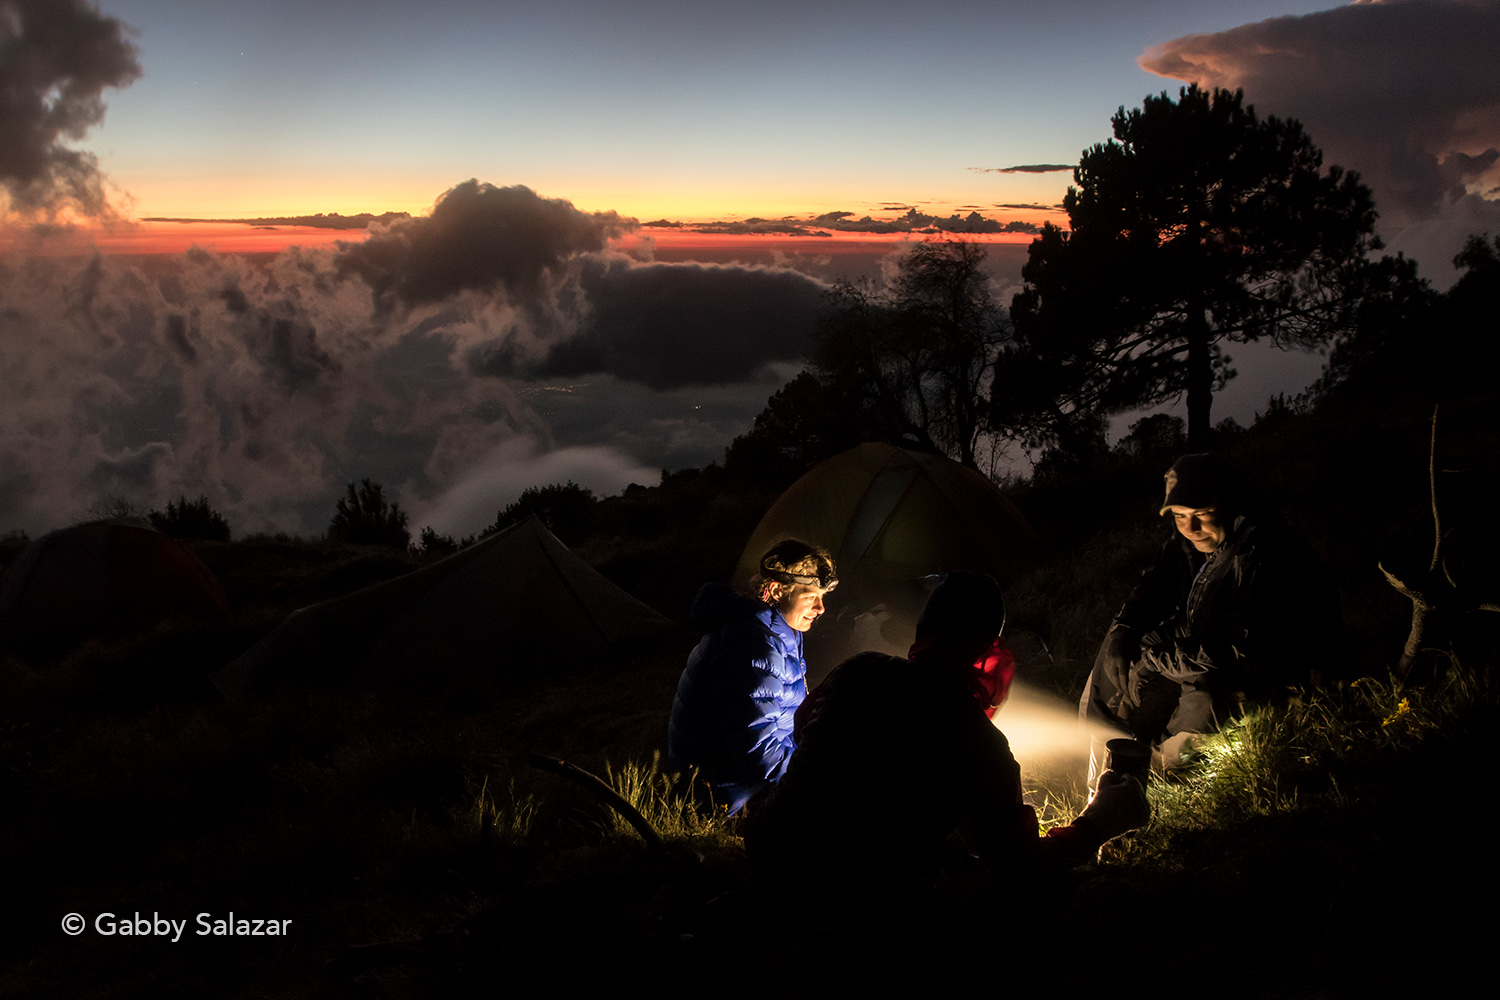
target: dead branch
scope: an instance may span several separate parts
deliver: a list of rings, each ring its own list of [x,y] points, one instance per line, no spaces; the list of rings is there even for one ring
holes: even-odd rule
[[[1434,527],[1434,546],[1432,558],[1429,567],[1429,573],[1435,572],[1439,564],[1442,539],[1441,524],[1437,495],[1436,464],[1436,447],[1439,406],[1435,404],[1431,424],[1429,464],[1430,501]]]
[[[1435,405],[1431,423],[1429,462],[1429,480],[1430,502],[1434,533],[1434,545],[1425,584],[1418,585],[1399,578],[1379,562],[1377,566],[1393,588],[1412,602],[1412,618],[1410,631],[1396,669],[1397,676],[1405,678],[1421,649],[1429,613],[1439,609],[1462,613],[1474,610],[1500,612],[1500,605],[1476,599],[1453,579],[1442,552],[1444,538],[1437,489],[1436,445],[1439,408]]]
[[[668,852],[668,845],[639,811],[603,780],[592,773],[560,759],[537,753],[529,753],[526,759],[530,766],[556,774],[568,779],[596,796],[622,816],[639,834],[653,852]]]
[[[1425,591],[1408,585],[1388,570],[1381,563],[1376,564],[1390,585],[1399,593],[1411,600],[1413,605],[1411,627],[1400,659],[1397,666],[1397,675],[1404,677],[1420,651],[1425,630],[1427,615],[1433,606]]]

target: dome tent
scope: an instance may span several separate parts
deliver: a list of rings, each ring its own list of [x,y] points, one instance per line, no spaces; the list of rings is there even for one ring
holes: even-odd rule
[[[26,657],[56,656],[90,638],[112,638],[141,633],[175,615],[207,616],[228,610],[226,596],[216,578],[190,550],[139,518],[88,522],[53,531],[30,543],[6,570],[0,588],[0,646]]]
[[[525,669],[516,661],[527,658],[546,664],[576,663],[616,654],[633,642],[675,630],[679,627],[611,583],[555,538],[535,516],[412,573],[292,613],[260,643],[213,675],[214,684],[229,698],[300,675],[325,679],[445,677],[464,667],[495,673]]]
[[[792,536],[828,549],[835,557],[840,584],[828,606],[829,622],[816,625],[807,638],[819,674],[845,656],[869,647],[905,654],[926,590],[922,580],[933,574],[964,570],[992,573],[1003,586],[1040,551],[1036,534],[1019,510],[986,477],[941,455],[910,451],[888,444],[867,442],[819,464],[787,489],[765,514],[745,546],[734,575],[734,584],[746,589],[762,554],[778,541]],[[879,620],[855,620],[872,612]]]

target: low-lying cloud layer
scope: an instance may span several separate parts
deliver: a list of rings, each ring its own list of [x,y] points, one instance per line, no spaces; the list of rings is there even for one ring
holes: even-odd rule
[[[0,191],[0,212],[50,222],[66,207],[85,216],[104,217],[110,214],[104,181],[94,155],[68,148],[65,142],[79,140],[104,118],[103,91],[126,86],[141,74],[134,46],[125,39],[125,27],[116,19],[104,16],[83,0],[0,0]]]
[[[388,226],[396,222],[411,219],[410,213],[401,212],[387,212],[378,216],[368,213],[345,216],[338,213],[318,213],[313,215],[223,219],[184,218],[178,217],[146,217],[140,221],[149,222],[190,223],[201,222],[232,223],[264,228],[293,227],[338,230],[366,230],[375,225]]]
[[[0,262],[0,502],[0,530],[40,531],[81,518],[106,494],[157,507],[180,493],[208,495],[238,530],[320,531],[344,483],[366,476],[385,482],[420,526],[429,513],[448,531],[474,532],[526,486],[569,478],[606,493],[633,481],[652,481],[663,465],[700,464],[718,456],[728,433],[742,431],[807,349],[824,285],[789,269],[636,262],[609,249],[608,240],[634,224],[611,213],[586,213],[522,187],[496,187],[469,180],[441,197],[430,216],[395,221],[360,243],[315,250],[291,248],[266,265],[199,250],[153,258],[13,257]]]
[[[1040,231],[1040,226],[1018,220],[1006,222],[986,217],[977,211],[943,217],[924,214],[912,206],[882,206],[887,211],[903,210],[905,214],[893,219],[876,219],[868,215],[856,218],[852,211],[834,211],[809,219],[784,218],[778,219],[751,218],[735,222],[682,223],[666,220],[656,220],[642,224],[644,228],[668,228],[707,234],[830,237],[836,232],[882,234],[906,234],[936,236],[955,236],[1011,233],[1034,234]],[[1011,208],[1032,206],[998,206]]]
[[[1183,37],[1154,48],[1141,56],[1141,67],[1160,75],[1212,87],[1241,88],[1260,113],[1299,118],[1330,161],[1358,171],[1374,191],[1382,219],[1380,229],[1392,246],[1417,258],[1430,275],[1452,275],[1449,263],[1469,233],[1500,230],[1500,73],[1496,73],[1496,40],[1500,38],[1500,0],[1387,0],[1351,5],[1308,15],[1276,18],[1217,33]]]
[[[990,168],[970,167],[971,171],[986,173],[998,173],[1007,174],[1022,173],[1035,174],[1057,172],[1071,172],[1076,165],[1070,164],[1023,164],[1006,167]]]
[[[789,269],[687,264],[638,265],[617,258],[609,262],[595,261],[582,271],[580,286],[590,305],[590,314],[576,335],[557,344],[537,367],[539,376],[564,377],[603,372],[656,389],[740,383],[752,380],[769,363],[809,356],[824,287],[801,274]]]

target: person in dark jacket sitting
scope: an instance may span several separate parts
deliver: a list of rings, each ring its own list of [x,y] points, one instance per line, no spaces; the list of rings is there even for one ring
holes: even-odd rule
[[[1004,621],[1004,607],[996,580],[982,573],[949,573],[931,594],[916,627],[916,641],[907,660],[876,652],[860,653],[841,664],[810,694],[801,714],[798,745],[783,780],[747,820],[745,846],[757,869],[818,902],[858,917],[863,912],[895,912],[924,896],[934,885],[946,857],[963,846],[997,876],[1011,881],[1038,878],[1089,861],[1105,841],[1149,820],[1149,804],[1137,778],[1108,772],[1093,803],[1075,823],[1041,836],[1034,809],[1023,802],[1020,770],[1005,736],[985,714],[994,697],[981,666],[994,649]]]
[[[1166,493],[1159,514],[1170,517],[1175,530],[1109,627],[1080,701],[1080,713],[1092,727],[1127,731],[1158,748],[1157,765],[1169,769],[1178,765],[1183,747],[1193,735],[1215,731],[1247,699],[1267,699],[1316,677],[1340,674],[1345,657],[1337,593],[1314,553],[1268,510],[1259,509],[1246,486],[1212,454],[1183,455],[1166,474]],[[1090,774],[1098,771],[1098,736]]]
[[[787,540],[771,548],[761,559],[759,575],[751,580],[757,596],[748,598],[719,583],[704,584],[690,610],[690,623],[706,633],[690,655],[677,690],[668,724],[668,759],[678,770],[696,769],[700,781],[710,787],[715,803],[727,805],[733,815],[782,777],[795,745],[793,737],[794,714],[806,695],[806,668],[802,636],[824,611],[823,598],[837,586],[834,563],[828,553],[799,540]]]

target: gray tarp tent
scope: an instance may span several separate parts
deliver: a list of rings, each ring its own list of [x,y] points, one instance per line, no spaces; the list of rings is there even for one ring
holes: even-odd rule
[[[294,612],[261,642],[214,675],[214,683],[227,698],[299,675],[322,677],[442,677],[462,669],[522,675],[538,666],[577,664],[616,655],[635,642],[676,630],[677,626],[604,578],[554,537],[538,519],[533,518],[412,573]]]

